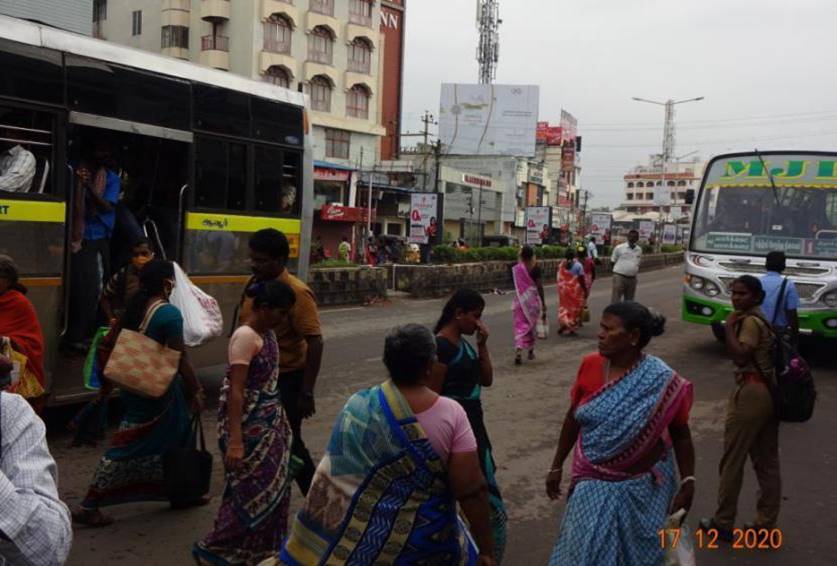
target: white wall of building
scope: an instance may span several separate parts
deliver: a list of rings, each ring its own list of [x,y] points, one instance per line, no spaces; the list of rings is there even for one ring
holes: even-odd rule
[[[40,22],[62,29],[86,35],[92,35],[92,24],[93,0],[0,0],[0,14]]]

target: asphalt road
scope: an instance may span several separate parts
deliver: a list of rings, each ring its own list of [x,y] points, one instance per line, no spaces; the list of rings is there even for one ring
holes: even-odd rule
[[[610,297],[610,279],[603,279],[595,285],[592,296],[593,323],[586,326],[577,338],[552,337],[538,343],[536,360],[515,368],[512,361],[511,295],[488,295],[484,317],[492,333],[489,342],[495,366],[495,386],[484,392],[486,422],[494,446],[500,484],[510,514],[506,564],[545,564],[553,546],[564,504],[549,501],[542,487],[557,441],[561,421],[568,407],[568,395],[580,358],[596,349],[596,319]],[[698,550],[698,564],[818,565],[835,564],[834,545],[837,538],[837,494],[832,482],[837,470],[837,359],[833,353],[834,343],[813,342],[805,350],[814,366],[820,396],[815,417],[804,425],[782,425],[780,441],[784,491],[781,525],[784,546],[778,551],[735,550],[728,547]],[[642,274],[636,299],[663,312],[668,318],[667,333],[653,342],[648,351],[660,356],[696,385],[691,421],[697,456],[697,494],[689,522],[713,513],[717,484],[717,468],[721,453],[724,405],[732,386],[732,366],[707,329],[680,321],[680,268]],[[317,390],[318,413],[303,428],[305,440],[315,457],[321,455],[337,412],[351,393],[385,379],[381,356],[384,336],[390,327],[410,321],[432,325],[441,310],[442,300],[415,301],[395,299],[391,303],[363,308],[333,309],[322,313],[326,343],[325,358]],[[171,512],[164,503],[127,505],[107,510],[118,520],[111,526],[101,530],[77,529],[70,564],[170,565],[188,563],[190,546],[211,528],[218,500],[204,508]],[[80,502],[102,448],[68,449],[68,436],[59,430],[50,434],[50,443],[61,472],[61,495],[70,505]],[[756,488],[753,473],[748,469],[740,503],[740,523],[753,519]],[[213,444],[216,456],[212,495],[220,498],[222,483],[221,460]],[[547,288],[551,325],[555,315],[555,289]],[[214,414],[209,410],[205,419],[210,434],[214,429]],[[295,489],[292,513],[300,506],[299,494]]]

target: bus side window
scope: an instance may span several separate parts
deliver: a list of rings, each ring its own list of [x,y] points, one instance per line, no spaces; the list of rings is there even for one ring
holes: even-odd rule
[[[205,137],[198,137],[196,141],[196,207],[204,209],[227,210],[244,210],[246,205],[247,169],[247,147],[243,144]]]
[[[51,173],[54,169],[54,150],[53,139],[54,119],[50,114],[29,110],[12,108],[0,105],[0,193],[33,194],[52,194]]]

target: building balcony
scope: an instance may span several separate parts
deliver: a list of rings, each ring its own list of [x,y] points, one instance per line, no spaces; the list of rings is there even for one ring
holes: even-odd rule
[[[339,35],[341,31],[341,27],[339,22],[336,18],[315,12],[308,12],[306,18],[305,31],[309,33],[317,26],[324,26],[332,30],[336,40],[339,40]]]
[[[229,52],[229,37],[225,36],[210,35],[202,36],[201,47],[201,51],[216,51]]]
[[[217,23],[226,21],[230,19],[231,3],[229,0],[202,0],[201,5],[201,20]]]
[[[375,83],[373,79],[370,75],[356,72],[346,71],[344,75],[344,84],[347,91],[353,87],[354,85],[361,84],[367,87],[367,88],[374,97],[374,91]]]
[[[346,26],[346,39],[349,43],[356,38],[361,37],[368,39],[374,50],[379,46],[379,32],[369,27],[360,26],[349,22]]]
[[[189,12],[191,9],[191,0],[162,0],[161,11],[172,10],[177,10]]]
[[[263,74],[267,72],[271,67],[275,67],[277,66],[287,68],[291,73],[293,78],[296,74],[297,70],[297,63],[295,58],[287,54],[276,53],[269,51],[262,51],[260,54],[260,72]]]
[[[199,61],[203,65],[222,70],[229,70],[229,38],[224,36],[210,36],[202,36],[201,47],[201,51]]]
[[[189,48],[173,47],[165,47],[167,48],[162,48],[161,53],[163,55],[179,59],[185,60],[189,60],[190,56]]]
[[[263,0],[262,5],[262,19],[266,19],[275,14],[284,14],[295,24],[299,21],[298,10],[293,4],[293,3],[286,0]]]
[[[303,80],[309,81],[316,76],[321,75],[328,77],[330,81],[334,84],[335,88],[337,87],[337,76],[334,67],[310,61],[306,61],[304,65],[304,73]]]

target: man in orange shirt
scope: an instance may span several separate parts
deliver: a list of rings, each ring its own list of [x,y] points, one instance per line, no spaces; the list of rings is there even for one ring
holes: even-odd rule
[[[306,283],[290,274],[286,267],[290,252],[288,240],[282,232],[274,229],[265,229],[254,233],[249,242],[251,266],[254,276],[247,285],[257,285],[263,281],[277,280],[287,284],[293,289],[296,299],[288,317],[274,329],[280,350],[279,369],[280,373],[279,384],[281,399],[291,425],[293,434],[292,455],[300,460],[302,467],[295,477],[303,495],[307,494],[316,468],[301,436],[301,421],[315,415],[314,390],[321,364],[323,349],[323,341],[315,296]],[[246,320],[252,308],[252,300],[244,296],[240,305],[239,325]]]

